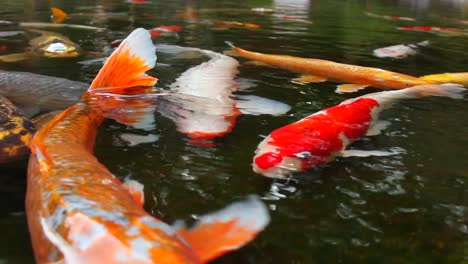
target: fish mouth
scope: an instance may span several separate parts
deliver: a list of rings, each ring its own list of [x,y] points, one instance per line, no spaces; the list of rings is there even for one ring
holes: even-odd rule
[[[293,173],[302,171],[302,162],[300,159],[291,157],[283,157],[282,161],[277,165],[273,167],[266,169],[262,169],[253,162],[253,171],[264,176],[269,178],[286,180],[291,178]]]

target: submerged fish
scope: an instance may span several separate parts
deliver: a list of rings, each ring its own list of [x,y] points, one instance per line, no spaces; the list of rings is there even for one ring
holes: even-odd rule
[[[159,50],[163,52],[197,52],[208,56],[210,60],[192,68],[181,74],[170,87],[176,94],[160,99],[170,103],[159,103],[158,110],[161,114],[171,119],[176,123],[178,131],[188,135],[194,139],[209,139],[225,135],[231,131],[235,125],[237,118],[240,114],[267,114],[278,115],[286,113],[291,108],[287,105],[276,101],[249,95],[233,95],[239,85],[234,79],[238,72],[239,63],[233,58],[212,51],[168,45],[164,46],[158,45]]]
[[[199,218],[194,228],[172,227],[154,218],[144,211],[142,205],[142,186],[134,182],[125,186],[93,156],[92,152],[97,128],[106,116],[125,120],[128,124],[137,122],[139,115],[129,118],[121,115],[121,111],[135,103],[140,103],[141,99],[127,102],[121,98],[110,96],[92,100],[94,93],[101,91],[112,93],[124,93],[129,89],[137,93],[144,93],[154,85],[156,78],[146,75],[146,71],[154,67],[156,59],[155,50],[148,32],[143,29],[135,29],[112,54],[98,74],[80,102],[64,111],[36,133],[31,146],[33,154],[30,159],[26,203],[28,224],[37,263],[189,263],[199,263],[209,261],[224,253],[238,248],[251,240],[265,227],[269,220],[266,208],[257,198],[253,197],[244,202],[233,204],[220,212]],[[117,109],[117,114],[111,115]],[[132,108],[127,112],[133,113]]]
[[[445,96],[455,98],[461,98],[461,93],[467,90],[455,84],[434,85],[417,86],[401,90],[373,93],[347,100],[338,105],[325,109],[298,121],[275,130],[258,145],[253,162],[254,171],[265,176],[275,178],[283,178],[294,172],[300,172],[329,162],[337,156],[383,156],[397,154],[399,152],[344,150],[348,145],[366,135],[377,135],[387,124],[378,121],[378,116],[381,111],[389,107],[399,99],[416,98],[423,96]]]
[[[26,158],[29,154],[29,146],[33,136],[36,131],[34,124],[6,98],[0,95],[0,164],[6,163],[17,160]]]
[[[468,30],[460,28],[443,27],[431,26],[402,26],[400,27],[396,28],[400,30],[413,31],[426,32],[440,34],[438,35],[445,36],[463,36],[468,35]]]
[[[378,18],[382,18],[388,20],[397,20],[412,21],[416,21],[416,19],[411,17],[396,16],[392,15],[381,15],[369,12],[364,12],[366,15],[371,17]]]
[[[250,28],[248,29],[260,28],[261,26],[257,24],[253,23],[244,22],[232,21],[216,21],[214,22],[213,23],[215,28],[220,29],[233,28]]]
[[[457,73],[447,73],[437,74],[427,75],[420,77],[420,79],[436,83],[457,83],[462,85],[466,87],[468,87],[468,72],[461,72]]]
[[[0,95],[7,97],[15,106],[19,108],[29,117],[39,113],[57,110],[62,110],[72,105],[78,101],[89,86],[90,85],[82,82],[72,81],[67,79],[36,74],[24,72],[4,71],[0,70]]]
[[[103,10],[99,9],[95,9],[95,12],[87,13],[68,13],[61,9],[56,7],[52,7],[51,10],[52,15],[51,15],[53,23],[57,24],[62,23],[65,19],[75,17],[90,17],[92,18],[94,22],[98,22],[99,23],[104,21],[102,20],[107,20],[111,18],[114,19],[129,20],[129,15],[125,12],[120,12],[116,13],[110,12],[106,12]]]
[[[34,38],[30,39],[29,44],[30,46],[25,53],[21,53],[9,54],[0,56],[0,61],[7,62],[14,62],[32,58],[33,57],[38,56],[52,58],[71,58],[80,56],[83,52],[80,46],[72,41],[68,38],[60,34],[52,32],[39,30],[29,30],[27,31],[39,34],[39,36]]]
[[[428,84],[431,82],[422,80],[418,78],[403,74],[384,70],[383,69],[359,66],[318,59],[304,58],[282,55],[266,54],[248,51],[234,46],[229,43],[233,49],[227,54],[242,57],[252,60],[257,61],[281,68],[301,73],[304,75],[294,80],[301,83],[314,82],[323,82],[329,79],[335,81],[350,83],[338,85],[337,92],[354,92],[369,86],[381,88],[386,88],[401,89],[423,84]]]
[[[429,42],[430,41],[424,41],[414,44],[405,44],[395,45],[377,49],[374,50],[373,53],[376,57],[382,58],[387,57],[399,59],[405,58],[411,55],[415,55],[420,47],[428,46]]]

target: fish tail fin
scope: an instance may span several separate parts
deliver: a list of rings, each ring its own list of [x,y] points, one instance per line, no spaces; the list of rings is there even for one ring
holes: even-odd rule
[[[126,39],[122,41],[118,47],[109,57],[93,81],[87,92],[91,92],[100,88],[104,88],[105,92],[112,93],[120,93],[131,87],[153,87],[158,79],[147,75],[144,73],[153,68],[156,62],[156,58],[155,47],[147,30],[140,28],[133,31]]]
[[[430,43],[430,41],[429,40],[425,40],[423,41],[418,43],[415,45],[422,47],[428,46]]]
[[[200,217],[195,225],[193,229],[179,229],[178,232],[191,246],[203,263],[207,262],[223,254],[237,249],[255,238],[256,235],[266,227],[270,220],[268,210],[257,196],[251,195],[244,201],[233,203],[226,208],[214,213]]]
[[[229,41],[225,41],[225,42],[229,47],[230,45],[231,50],[230,50],[223,52],[225,55],[232,56],[240,56],[239,53],[240,48],[236,47],[233,43]]]
[[[445,84],[422,85],[409,88],[402,90],[408,92],[415,97],[435,96],[450,97],[448,98],[459,99],[463,98],[463,93],[468,90],[457,84],[447,83]]]
[[[53,23],[59,24],[59,23],[63,22],[63,20],[69,15],[66,12],[61,9],[56,7],[52,7],[51,10]]]

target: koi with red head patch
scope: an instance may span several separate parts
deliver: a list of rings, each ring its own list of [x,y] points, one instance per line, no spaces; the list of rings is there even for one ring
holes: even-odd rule
[[[366,135],[376,135],[384,128],[383,123],[378,121],[379,112],[390,106],[397,100],[431,95],[436,96],[445,96],[455,98],[461,98],[460,93],[467,90],[451,83],[441,85],[423,85],[401,90],[368,94],[357,98],[347,100],[338,105],[325,109],[298,121],[275,130],[260,143],[256,151],[253,161],[253,167],[254,171],[265,176],[275,178],[283,178],[294,172],[305,171],[309,169],[326,163],[332,160],[337,156],[368,156],[372,155],[381,156],[397,154],[395,152],[373,151],[361,151],[345,150],[348,145]]]
[[[29,229],[37,263],[203,263],[229,251],[236,249],[253,239],[269,222],[268,211],[256,196],[250,197],[247,201],[235,203],[220,212],[201,217],[194,228],[172,227],[149,215],[143,208],[143,186],[134,182],[123,184],[92,155],[97,128],[107,116],[125,124],[138,124],[154,117],[154,102],[135,97],[127,98],[117,94],[144,94],[151,90],[157,79],[144,73],[154,67],[156,59],[155,50],[148,31],[136,28],[120,45],[107,60],[81,101],[59,114],[36,133],[31,144],[32,155],[29,162],[26,207]]]

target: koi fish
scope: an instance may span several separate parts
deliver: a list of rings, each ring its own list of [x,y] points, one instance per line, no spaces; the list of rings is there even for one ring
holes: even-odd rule
[[[420,77],[420,79],[436,83],[457,83],[462,85],[466,87],[468,87],[468,72],[461,72],[457,73],[447,73],[437,74],[427,75]]]
[[[140,28],[132,32],[110,56],[80,101],[57,116],[35,134],[31,147],[32,153],[29,165],[26,203],[28,224],[37,263],[200,263],[209,261],[227,252],[238,248],[251,240],[265,227],[269,220],[267,209],[255,196],[244,202],[235,203],[220,212],[201,217],[193,229],[187,229],[182,226],[172,227],[149,215],[142,207],[142,186],[134,183],[125,186],[93,156],[92,152],[97,128],[106,116],[133,124],[149,115],[142,116],[131,107],[127,112],[136,116],[122,115],[127,106],[142,103],[144,108],[149,106],[140,99],[127,101],[115,96],[104,96],[98,100],[93,100],[93,96],[103,91],[108,93],[125,94],[128,90],[143,94],[151,90],[157,79],[144,73],[154,67],[156,59],[155,50],[148,32]]]
[[[381,58],[387,57],[399,59],[405,58],[411,55],[415,55],[420,47],[428,46],[429,42],[428,40],[414,44],[403,44],[390,46],[382,48],[376,49],[373,52],[374,56]]]
[[[35,22],[17,22],[2,20],[0,20],[0,25],[5,26],[16,26],[24,28],[51,28],[72,29],[86,30],[97,31],[104,31],[107,29],[98,27],[82,25],[72,24],[66,24],[62,23],[58,24],[57,23]]]
[[[61,9],[56,7],[52,7],[51,10],[51,17],[54,24],[58,24],[62,23],[65,19],[69,18],[78,17],[91,17],[95,23],[99,23],[103,21],[100,20],[105,20],[110,18],[115,19],[128,20],[129,15],[127,13],[123,12],[111,13],[103,11],[105,10],[100,9],[96,9],[95,12],[89,13],[68,13]]]
[[[396,28],[400,30],[413,31],[425,32],[434,33],[444,36],[459,36],[468,35],[468,31],[466,29],[458,28],[446,27],[426,26],[402,26],[400,27]]]
[[[197,52],[208,56],[210,60],[189,69],[180,75],[174,83],[170,85],[171,89],[175,94],[161,98],[162,102],[158,106],[158,111],[164,116],[173,120],[176,124],[178,131],[192,138],[192,143],[200,143],[200,140],[205,140],[226,135],[231,132],[235,125],[238,116],[242,114],[262,114],[281,115],[290,110],[289,106],[280,102],[250,95],[232,95],[239,85],[234,79],[238,72],[239,63],[235,59],[213,51],[169,45],[158,45],[158,50],[166,53]]]
[[[89,86],[90,85],[82,82],[72,81],[67,79],[24,72],[6,71],[0,70],[0,95],[7,98],[29,118],[39,113],[65,109],[78,101]]]
[[[339,63],[331,61],[316,59],[295,57],[284,55],[267,54],[252,52],[236,47],[232,43],[226,42],[231,46],[232,50],[226,53],[229,55],[238,56],[263,63],[280,68],[302,73],[301,77],[294,79],[295,82],[303,83],[314,82],[323,82],[329,79],[331,80],[351,83],[339,85],[336,91],[339,93],[350,92],[354,92],[369,86],[381,88],[386,88],[401,89],[423,84],[429,84],[430,82],[422,80],[418,78],[395,72],[387,71],[382,69]]]
[[[388,20],[397,20],[412,21],[416,21],[416,19],[411,17],[396,16],[390,15],[381,15],[369,12],[364,12],[367,16],[377,18],[382,18]]]
[[[34,124],[6,98],[0,95],[0,164],[6,163],[25,158],[29,155],[29,146],[33,136],[36,131]]]
[[[214,23],[214,27],[218,29],[223,29],[235,27],[238,28],[247,28],[251,29],[260,28],[261,26],[257,24],[244,22],[232,21],[215,21]]]
[[[57,33],[39,30],[29,30],[29,32],[40,34],[39,36],[34,38],[30,39],[29,44],[30,46],[25,53],[19,53],[11,54],[0,56],[0,61],[7,62],[15,62],[31,58],[37,56],[52,58],[71,58],[80,56],[83,52],[80,46],[72,41],[68,38],[62,35]]]
[[[442,18],[446,20],[454,21],[458,23],[465,24],[467,24],[468,26],[468,20],[459,19],[455,18],[445,17],[443,16]]]
[[[426,96],[445,96],[453,98],[462,98],[461,93],[467,90],[455,84],[434,85],[422,85],[400,90],[367,94],[359,97],[347,100],[338,105],[325,109],[298,121],[275,130],[258,145],[253,162],[253,170],[257,173],[274,178],[284,178],[291,173],[305,171],[313,167],[319,166],[329,162],[338,156],[384,156],[397,154],[400,152],[345,150],[348,145],[366,135],[377,135],[387,124],[378,121],[378,116],[381,111],[389,107],[398,100]]]

